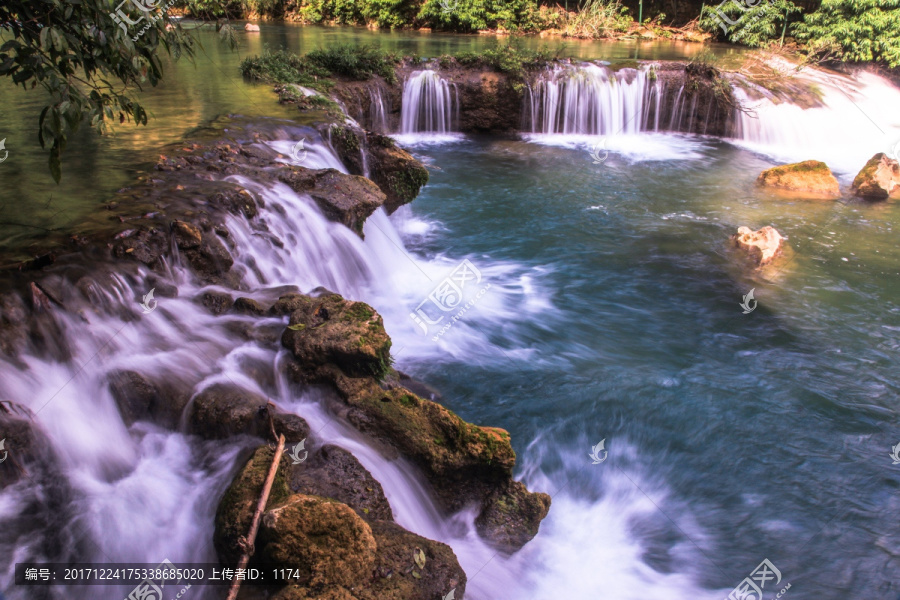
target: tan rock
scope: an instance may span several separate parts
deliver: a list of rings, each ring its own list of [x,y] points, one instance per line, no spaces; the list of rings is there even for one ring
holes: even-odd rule
[[[737,234],[733,235],[731,239],[735,247],[742,251],[755,266],[763,266],[768,264],[783,253],[784,237],[771,226],[766,226],[755,232],[745,226],[738,228]]]
[[[771,168],[762,172],[756,181],[759,185],[787,191],[807,194],[819,197],[835,198],[840,196],[839,183],[825,163],[811,160]]]
[[[246,23],[244,27],[245,31],[250,32],[258,32],[260,31],[260,27],[258,25],[250,23]]]
[[[883,200],[889,198],[900,198],[900,165],[897,160],[892,159],[883,153],[879,153],[872,157],[854,179],[850,190],[855,196],[872,200]]]

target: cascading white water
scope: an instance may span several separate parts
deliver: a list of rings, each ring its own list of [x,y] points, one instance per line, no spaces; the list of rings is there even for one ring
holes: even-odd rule
[[[385,106],[384,96],[381,87],[377,85],[370,88],[370,107],[369,109],[370,121],[369,125],[372,130],[381,133],[387,133],[388,129],[387,112]]]
[[[900,153],[900,122],[895,118],[900,104],[900,90],[885,79],[873,74],[863,72],[852,77],[808,68],[793,76],[811,85],[820,97],[823,106],[805,109],[789,101],[776,100],[772,93],[747,81],[746,85],[757,90],[753,98],[739,86],[734,86],[735,93],[744,108],[737,113],[735,137],[742,145],[786,162],[809,160],[823,160],[834,170],[846,175],[855,175],[875,152]]]
[[[659,131],[660,119],[661,84],[658,79],[650,79],[647,69],[623,69],[616,71],[593,64],[557,66],[543,73],[530,89],[530,100],[527,107],[531,133],[554,134],[606,135],[633,134],[646,130]],[[655,116],[651,127],[649,121],[651,105]]]
[[[457,88],[439,75],[436,71],[427,69],[411,73],[404,85],[401,112],[401,134],[431,133],[445,134],[453,131],[454,99],[458,108]]]
[[[88,542],[60,549],[57,556],[47,556],[36,541],[0,535],[0,556],[7,557],[0,572],[0,586],[11,600],[31,600],[27,593],[10,588],[12,564],[17,560],[125,561],[155,563],[167,557],[174,562],[215,562],[211,543],[215,505],[227,485],[240,448],[251,440],[205,442],[141,422],[126,428],[105,383],[109,371],[132,368],[149,376],[193,382],[195,392],[215,382],[233,382],[265,396],[310,421],[315,443],[331,442],[352,451],[383,486],[399,523],[424,536],[450,543],[470,579],[465,597],[469,600],[539,600],[563,591],[573,598],[601,595],[619,600],[689,597],[703,600],[721,597],[693,584],[688,574],[658,573],[642,562],[642,544],[630,533],[631,524],[649,511],[645,499],[616,488],[600,503],[589,503],[561,491],[539,537],[511,558],[494,553],[476,534],[471,510],[447,518],[440,514],[416,470],[402,459],[387,459],[371,448],[360,434],[329,413],[311,391],[298,396],[277,366],[285,352],[238,337],[234,325],[252,325],[258,318],[232,314],[213,316],[191,299],[206,289],[175,265],[171,270],[180,290],[178,298],[161,298],[153,313],[141,316],[137,300],[146,292],[147,271],[110,279],[92,305],[56,316],[63,332],[60,340],[76,359],[70,364],[23,355],[27,369],[5,363],[0,370],[0,395],[31,407],[60,460],[71,495],[65,505],[75,516],[72,525]],[[327,220],[312,200],[284,186],[235,178],[266,201],[254,223],[232,216],[227,225],[235,244],[235,269],[242,272],[248,295],[263,287],[294,283],[305,291],[320,285],[377,307],[394,341],[393,353],[400,363],[461,358],[485,361],[527,357],[528,340],[506,340],[514,346],[503,352],[487,338],[488,325],[540,319],[553,306],[523,268],[482,257],[469,257],[494,287],[439,344],[421,337],[409,317],[410,310],[459,262],[443,256],[428,260],[409,254],[392,221],[380,210],[366,220],[364,241],[345,227]],[[0,493],[0,526],[5,531],[29,509],[30,482],[24,481]],[[54,600],[121,600],[129,590],[96,586],[90,589],[56,588]],[[306,145],[313,166],[345,169],[323,142]],[[522,460],[532,489],[554,493],[561,483]],[[249,363],[268,372],[273,383],[265,387],[249,374]],[[220,590],[197,587],[189,598],[210,599]],[[417,229],[410,215],[394,214],[408,230]],[[271,146],[289,151],[294,141],[270,142]],[[690,549],[680,549],[685,562],[697,561]],[[599,568],[605,576],[584,578],[585,571]],[[597,542],[604,551],[604,564],[596,565]],[[127,319],[110,309],[131,307]]]

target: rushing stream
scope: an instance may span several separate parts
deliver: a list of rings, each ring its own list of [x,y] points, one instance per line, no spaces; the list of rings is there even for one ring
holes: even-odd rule
[[[769,102],[730,140],[663,132],[667,127],[616,128],[641,112],[649,98],[643,78],[617,84],[615,94],[598,83],[607,74],[591,67],[590,77],[568,99],[553,77],[540,89],[544,116],[524,140],[426,135],[454,130],[453,89],[423,69],[415,91],[450,109],[404,116],[401,137],[430,168],[432,178],[418,199],[389,217],[380,209],[365,224],[365,240],[324,217],[312,201],[282,185],[237,179],[265,202],[264,215],[279,246],[235,216],[227,225],[237,244],[236,263],[249,290],[296,284],[303,292],[321,286],[373,305],[385,319],[397,367],[441,389],[446,405],[469,422],[508,429],[518,455],[517,478],[554,499],[538,536],[514,556],[498,555],[476,536],[472,514],[440,515],[414,468],[371,450],[361,436],[280,375],[281,349],[238,337],[233,326],[259,320],[237,315],[213,316],[190,299],[205,290],[177,262],[169,266],[179,297],[162,299],[149,315],[134,300],[146,292],[146,272],[111,274],[94,290],[92,303],[58,316],[58,350],[0,365],[0,397],[30,407],[49,439],[65,477],[48,490],[26,479],[0,493],[0,588],[8,599],[121,600],[129,588],[58,588],[46,597],[12,587],[12,565],[22,561],[213,562],[212,515],[248,441],[208,442],[141,423],[126,428],[105,383],[108,372],[125,368],[206,385],[230,381],[269,397],[308,420],[316,440],[346,447],[382,483],[399,525],[452,546],[468,576],[468,600],[721,600],[765,558],[778,567],[792,600],[864,598],[892,600],[900,595],[900,467],[891,465],[890,447],[900,441],[900,279],[899,204],[786,201],[754,187],[757,173],[782,160],[827,159],[845,186],[866,159],[900,138],[900,92],[875,76],[861,76],[848,102],[837,86],[824,92],[826,107],[805,111]],[[438,341],[422,335],[409,313],[464,259],[474,266],[491,289]],[[346,169],[312,129],[289,121],[267,92],[228,74],[217,86],[234,86],[246,130],[231,134],[250,138],[253,120],[279,122],[285,138],[266,143],[286,156],[299,138],[313,139],[305,166]],[[724,244],[737,227],[773,224],[788,237],[794,257],[766,281],[734,268]],[[160,118],[158,139],[143,142],[147,152],[213,117],[192,123]],[[737,304],[754,287],[760,307],[746,316]],[[603,162],[588,152],[597,136],[610,133]],[[594,465],[588,453],[603,439],[609,459]],[[222,589],[197,588],[184,598],[213,600]],[[294,38],[297,28],[271,29],[269,43]],[[49,532],[64,531],[65,547],[51,547]],[[82,190],[68,205],[76,212],[85,200]],[[579,47],[579,58],[600,58]]]

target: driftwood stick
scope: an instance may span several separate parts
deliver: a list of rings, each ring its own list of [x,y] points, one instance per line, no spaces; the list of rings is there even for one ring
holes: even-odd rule
[[[265,509],[284,449],[285,441],[284,435],[280,435],[273,460],[268,471],[261,495],[252,519],[245,548],[238,565],[237,569],[246,569],[250,558],[254,551],[254,545],[262,514]],[[232,583],[226,600],[235,600],[240,588],[241,580],[235,579]]]

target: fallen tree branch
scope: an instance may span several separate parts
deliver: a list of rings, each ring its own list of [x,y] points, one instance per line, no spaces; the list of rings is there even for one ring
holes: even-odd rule
[[[254,551],[254,543],[259,527],[262,514],[265,509],[284,449],[285,441],[284,435],[280,435],[273,459],[268,472],[251,524],[246,540],[245,548],[237,567],[239,569],[246,569],[250,558]],[[235,600],[239,591],[241,583],[241,579],[235,579],[230,587],[227,600]]]

